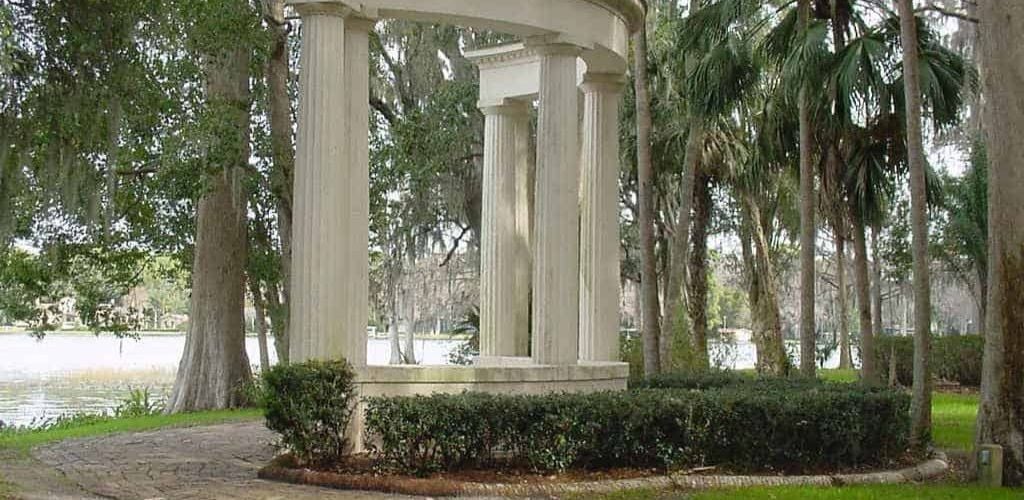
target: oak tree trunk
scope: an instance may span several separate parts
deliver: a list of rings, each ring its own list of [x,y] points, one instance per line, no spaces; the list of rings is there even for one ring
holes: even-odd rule
[[[270,56],[267,62],[268,113],[273,164],[272,187],[277,201],[277,221],[281,255],[280,259],[282,296],[278,307],[269,309],[272,315],[279,315],[280,319],[273,321],[277,326],[274,331],[279,357],[279,361],[286,362],[288,351],[288,318],[291,290],[292,218],[294,171],[294,158],[292,104],[289,91],[290,65],[288,44],[289,28],[284,12],[285,0],[263,0],[264,17],[270,29],[271,39]]]
[[[260,372],[269,369],[270,363],[269,359],[268,336],[268,331],[266,319],[266,310],[259,284],[255,280],[249,279],[250,294],[252,299],[255,316],[260,362]]]
[[[922,97],[920,87],[917,27],[912,0],[896,0],[900,18],[901,38],[903,53],[903,71],[905,92],[907,153],[910,175],[914,305],[914,359],[911,416],[911,447],[921,450],[929,444],[931,428],[931,395],[932,383],[929,362],[931,339],[931,312],[929,266],[925,159],[922,134]]]
[[[173,391],[166,407],[168,413],[239,407],[246,403],[241,389],[252,377],[245,348],[244,303],[247,244],[247,198],[244,186],[244,168],[249,159],[248,129],[249,119],[249,52],[244,48],[237,48],[209,58],[205,63],[207,97],[211,106],[216,106],[218,112],[232,114],[229,127],[211,134],[215,141],[207,146],[211,174],[207,174],[207,190],[198,202],[189,328]]]
[[[982,57],[984,64],[985,123],[987,130],[989,162],[989,265],[987,322],[981,393],[976,440],[978,444],[993,443],[1001,445],[1004,451],[1004,484],[1010,486],[1024,485],[1024,310],[1021,306],[1024,293],[1024,151],[1020,133],[1024,125],[1024,47],[1019,42],[1024,36],[1024,2],[988,0],[979,4]]]
[[[654,200],[651,137],[652,122],[647,77],[647,38],[645,21],[634,37],[634,74],[636,99],[639,202],[639,226],[641,253],[641,278],[643,313],[643,346],[644,370],[645,376],[658,373],[661,367],[659,341],[661,337],[660,328],[660,308],[654,234]]]

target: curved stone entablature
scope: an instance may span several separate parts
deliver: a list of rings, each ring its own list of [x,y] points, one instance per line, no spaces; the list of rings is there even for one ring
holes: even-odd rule
[[[305,4],[336,4],[357,15],[372,19],[390,18],[451,24],[490,30],[517,35],[524,38],[541,37],[549,41],[560,41],[577,45],[587,50],[582,57],[592,65],[608,66],[603,71],[624,70],[627,57],[629,36],[643,19],[643,8],[638,0],[368,0],[291,0],[289,4],[299,7]]]

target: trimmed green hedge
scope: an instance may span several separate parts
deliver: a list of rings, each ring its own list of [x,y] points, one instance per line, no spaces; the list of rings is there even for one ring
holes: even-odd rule
[[[376,452],[391,466],[403,472],[418,473],[495,465],[499,458],[504,465],[521,466],[543,472],[572,468],[652,467],[673,468],[716,464],[742,470],[789,471],[879,463],[897,456],[905,451],[909,422],[909,397],[903,393],[848,384],[785,389],[779,386],[753,385],[702,391],[671,389],[642,389],[624,392],[530,396],[491,395],[478,393],[368,399],[365,428],[377,446]]]
[[[304,463],[323,464],[334,462],[342,457],[348,445],[344,432],[350,421],[356,402],[355,374],[347,361],[309,361],[301,364],[278,364],[263,373],[262,380],[262,396],[266,424],[268,428],[281,434],[283,445],[295,458]]]
[[[674,372],[654,375],[644,378],[630,380],[630,387],[638,389],[675,389],[704,390],[728,387],[754,387],[776,389],[803,389],[819,387],[829,383],[816,378],[806,378],[798,376],[782,377],[761,376],[732,370],[710,370],[703,372]]]
[[[932,342],[932,373],[939,378],[956,382],[964,386],[976,387],[980,385],[981,380],[984,339],[978,335],[964,335],[960,336],[933,337]],[[913,381],[913,337],[882,336],[876,339],[875,350],[876,367],[886,376],[889,372],[892,355],[896,355],[896,370],[897,380],[901,385],[910,386]]]

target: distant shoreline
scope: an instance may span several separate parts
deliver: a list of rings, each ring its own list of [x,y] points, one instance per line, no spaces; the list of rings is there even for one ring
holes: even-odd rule
[[[452,335],[440,334],[436,335],[428,334],[417,334],[414,339],[419,340],[442,341],[463,341],[468,340],[469,336],[464,334],[460,335]],[[138,331],[138,337],[167,337],[184,336],[186,332],[175,330]],[[45,332],[48,335],[75,336],[88,337],[97,336],[94,332],[86,330],[58,330]],[[0,327],[0,336],[15,335],[27,335],[31,333],[29,330],[6,327]],[[367,335],[368,339],[386,340],[388,336],[373,336]],[[258,337],[256,333],[247,333],[246,336],[252,338]],[[110,334],[100,334],[101,337],[108,337],[113,336]],[[405,340],[404,334],[401,341]]]

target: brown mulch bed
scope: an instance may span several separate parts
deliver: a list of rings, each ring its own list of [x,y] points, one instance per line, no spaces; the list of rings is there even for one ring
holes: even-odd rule
[[[325,467],[310,468],[298,463],[289,455],[282,455],[259,471],[259,477],[264,479],[350,490],[377,491],[387,493],[432,496],[474,495],[493,487],[497,491],[513,488],[522,487],[524,492],[566,486],[602,483],[627,483],[666,476],[666,470],[622,468],[606,470],[571,470],[555,474],[541,474],[525,469],[514,467],[439,472],[426,476],[416,476],[394,473],[381,467],[379,462],[370,455],[363,454],[348,457],[341,463]],[[882,465],[845,468],[839,471],[822,469],[801,471],[810,475],[861,474],[911,467],[920,461],[919,457],[908,455]],[[686,471],[674,471],[673,475],[699,476],[734,475],[737,471],[713,467],[702,467]],[[765,476],[786,477],[782,472],[761,472]]]

